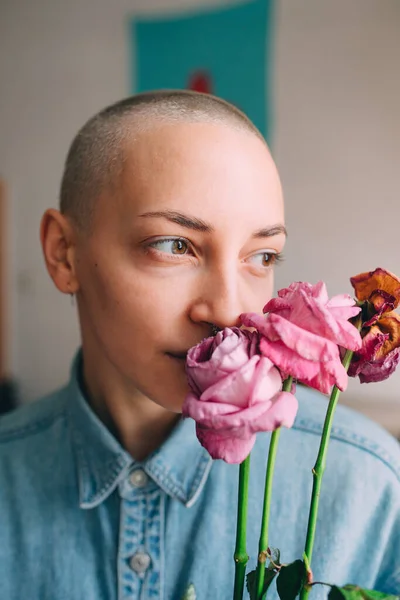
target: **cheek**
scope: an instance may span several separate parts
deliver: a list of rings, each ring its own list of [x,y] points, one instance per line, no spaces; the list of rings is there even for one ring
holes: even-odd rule
[[[185,310],[182,294],[179,292],[181,286],[166,280],[149,277],[144,274],[124,269],[115,270],[98,267],[82,275],[84,283],[81,287],[81,293],[86,313],[97,329],[107,330],[107,336],[117,335],[120,340],[130,338],[134,335],[141,338],[147,337],[150,341],[174,329],[178,318]]]
[[[271,299],[275,292],[275,280],[274,271],[272,271],[271,275],[268,282],[267,291],[267,297],[266,302],[267,302]]]
[[[268,277],[261,281],[258,281],[253,278],[249,284],[248,281],[245,290],[245,295],[243,303],[245,307],[244,312],[255,312],[261,314],[264,307],[274,294],[274,276],[272,270]]]
[[[117,279],[102,272],[101,267],[94,270],[86,271],[81,278],[81,297],[86,309],[97,316],[106,317],[109,313],[118,315],[121,302],[125,297],[120,290],[120,286]]]
[[[260,312],[262,312],[262,310],[269,300],[273,297],[275,292],[274,285],[275,284],[274,277],[274,272],[272,271],[271,275],[268,281],[268,283],[266,287],[266,292],[264,297],[262,300],[262,304]]]

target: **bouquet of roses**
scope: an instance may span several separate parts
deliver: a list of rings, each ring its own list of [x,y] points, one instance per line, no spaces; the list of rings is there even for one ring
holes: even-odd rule
[[[394,371],[400,359],[400,316],[395,311],[400,302],[400,279],[380,267],[374,271],[358,275],[350,279],[357,300],[343,294],[329,299],[325,284],[293,283],[265,305],[262,315],[251,313],[241,314],[240,321],[245,328],[226,328],[192,348],[188,353],[186,368],[191,391],[184,402],[183,415],[195,419],[197,437],[213,458],[240,464],[236,545],[234,557],[235,563],[234,600],[243,599],[248,557],[246,547],[246,526],[250,455],[258,431],[271,431],[271,437],[267,465],[257,568],[247,575],[247,588],[251,600],[263,600],[275,577],[280,600],[306,599],[315,584],[311,566],[321,486],[334,414],[340,391],[346,390],[348,376],[358,376],[361,382],[377,382],[388,378]],[[274,465],[281,426],[291,427],[295,420],[298,404],[294,394],[296,381],[330,395],[317,458],[313,470],[313,484],[306,537],[303,556],[290,564],[281,564],[279,550],[268,546],[269,515]],[[375,600],[385,598],[400,599],[350,584],[342,587],[324,583],[330,587],[329,600]],[[185,597],[196,597],[191,587]]]

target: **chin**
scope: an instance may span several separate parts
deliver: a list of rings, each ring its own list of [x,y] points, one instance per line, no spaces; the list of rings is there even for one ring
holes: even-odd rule
[[[165,398],[165,394],[160,400],[161,401],[155,401],[157,404],[166,410],[172,413],[178,414],[182,414],[182,408],[184,400],[184,398],[183,397],[181,401],[177,401],[176,396],[169,399],[170,398]]]
[[[187,384],[183,388],[177,386],[176,392],[169,394],[165,399],[165,408],[173,412],[181,414],[183,405],[186,397],[190,390]]]
[[[186,397],[190,390],[187,380],[185,371],[178,373],[170,368],[164,376],[159,375],[155,381],[153,380],[152,384],[145,389],[143,386],[142,393],[154,403],[168,411],[179,414],[182,413],[183,404]]]

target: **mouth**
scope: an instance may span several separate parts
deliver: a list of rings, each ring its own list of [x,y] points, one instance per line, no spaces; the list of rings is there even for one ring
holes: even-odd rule
[[[182,361],[186,361],[187,353],[187,351],[183,352],[166,352],[167,356],[168,356],[176,360]]]

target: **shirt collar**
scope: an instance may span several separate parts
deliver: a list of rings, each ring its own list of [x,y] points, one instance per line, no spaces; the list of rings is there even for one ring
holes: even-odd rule
[[[72,366],[70,381],[66,389],[68,396],[68,416],[71,426],[72,440],[77,466],[80,507],[86,509],[94,508],[104,501],[128,475],[134,467],[140,465],[153,480],[170,496],[189,506],[195,503],[203,488],[212,464],[212,459],[204,448],[199,443],[195,434],[195,423],[190,419],[181,419],[166,441],[142,463],[135,461],[124,449],[93,411],[84,397],[79,382],[79,376],[82,360],[81,350],[75,358]]]

